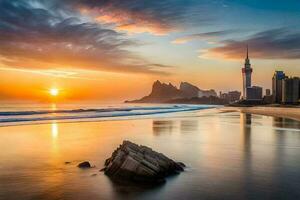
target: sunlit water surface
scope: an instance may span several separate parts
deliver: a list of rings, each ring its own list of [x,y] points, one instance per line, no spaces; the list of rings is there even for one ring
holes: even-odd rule
[[[232,112],[222,112],[216,109],[177,113],[166,117],[162,116],[145,119],[95,122],[59,123],[53,122],[49,124],[10,126],[0,128],[0,199],[34,200],[47,199],[52,200],[61,199],[89,199],[93,200],[102,199],[203,199],[300,199],[300,123],[293,120]],[[110,181],[100,170],[105,159],[110,156],[113,150],[125,139],[148,146],[167,155],[175,160],[184,162],[188,166],[186,171],[177,176],[168,178],[166,184],[155,187],[141,188],[128,185],[118,185]],[[78,162],[87,160],[97,167],[91,169],[83,170],[76,167]]]

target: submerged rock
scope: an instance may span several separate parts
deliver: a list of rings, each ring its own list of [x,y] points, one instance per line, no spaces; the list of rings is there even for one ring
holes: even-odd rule
[[[79,168],[91,168],[91,166],[89,162],[87,161],[80,163],[78,165]]]
[[[165,177],[173,174],[177,174],[184,170],[184,164],[176,162],[162,154],[154,151],[150,148],[145,146],[138,145],[129,141],[123,141],[123,144],[118,147],[112,154],[112,156],[105,161],[104,168],[104,173],[115,180],[127,180],[137,182],[161,182],[165,181]]]

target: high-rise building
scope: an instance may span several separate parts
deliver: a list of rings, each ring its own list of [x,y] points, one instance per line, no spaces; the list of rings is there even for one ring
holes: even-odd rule
[[[249,57],[248,47],[247,45],[247,50],[246,57],[245,61],[244,68],[242,68],[243,84],[243,99],[248,99],[247,94],[247,88],[250,87],[251,87],[251,79],[252,71],[254,70],[252,70]]]
[[[282,99],[282,80],[286,78],[286,76],[284,72],[282,71],[275,71],[274,75],[272,79],[272,88],[273,102],[276,103],[281,103]]]
[[[270,104],[274,101],[273,100],[271,93],[271,90],[270,89],[266,89],[265,92],[265,96],[263,98],[263,102],[266,104]]]
[[[248,100],[262,100],[263,87],[262,89],[262,87],[254,86],[252,87],[247,87],[246,91],[247,99]]]
[[[295,104],[299,103],[299,85],[300,79],[297,77],[286,78],[283,80],[282,81],[282,103],[287,104]]]

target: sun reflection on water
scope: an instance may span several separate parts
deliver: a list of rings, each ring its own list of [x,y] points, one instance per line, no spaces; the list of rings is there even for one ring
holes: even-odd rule
[[[57,138],[58,134],[58,126],[56,122],[53,122],[51,125],[51,130],[52,138],[55,139]]]

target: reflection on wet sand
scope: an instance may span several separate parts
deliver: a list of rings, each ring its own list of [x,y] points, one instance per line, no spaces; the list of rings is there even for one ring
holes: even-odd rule
[[[246,125],[251,125],[252,121],[252,115],[247,113],[240,113],[241,123],[241,124],[245,126]]]
[[[58,134],[58,126],[56,122],[53,122],[51,125],[51,130],[52,138],[55,139],[57,138]]]
[[[274,127],[285,128],[289,128],[300,129],[300,122],[292,119],[277,117],[273,117],[273,125]]]
[[[244,148],[246,152],[250,153],[251,149],[251,129],[252,119],[252,115],[250,114],[242,113],[241,116],[242,114],[243,122],[243,128],[244,144]]]
[[[180,127],[181,133],[188,133],[193,132],[198,130],[198,120],[181,120],[180,123]]]
[[[154,184],[137,184],[129,182],[116,182],[110,179],[109,181],[114,191],[114,199],[121,199],[142,198],[149,193],[154,192],[158,192],[164,188],[165,184],[166,183]]]
[[[0,146],[6,151],[0,151],[0,199],[141,199],[146,200],[161,199],[273,199],[280,197],[284,199],[299,199],[300,173],[299,152],[300,136],[300,122],[292,120],[233,112],[219,114],[209,113],[200,117],[182,117],[116,121],[73,123],[56,123],[36,125],[3,127],[0,128]],[[137,143],[149,146],[177,160],[187,163],[188,168],[184,173],[167,179],[167,183],[156,187],[143,187],[128,184],[124,185],[116,184],[99,171],[102,167],[105,160],[124,139],[128,139]],[[77,162],[87,160],[97,167],[87,170],[81,170],[76,167]],[[67,166],[64,161],[73,161]]]
[[[246,167],[250,167],[251,161],[251,131],[252,115],[250,114],[245,113],[241,113],[240,116],[240,120],[242,133],[243,143],[244,157],[246,158],[245,161],[246,162],[245,165]]]
[[[172,134],[172,132],[174,128],[174,121],[170,120],[153,120],[152,129],[153,127],[153,134],[159,136],[157,135],[166,134]]]
[[[251,175],[253,171],[252,153],[251,142],[251,137],[252,125],[251,127],[252,121],[252,115],[250,114],[244,113],[240,113],[240,119],[242,138],[242,148],[243,152],[242,157],[243,163],[242,161],[243,171],[245,179],[243,183],[245,185],[242,187],[247,188],[251,187],[251,185],[253,181],[253,179]],[[247,192],[247,190],[244,191]]]
[[[179,128],[180,133],[194,133],[198,131],[198,125],[199,121],[197,120],[190,120],[184,119],[182,120],[153,120],[152,126],[153,132],[153,134],[157,136],[159,135],[166,134],[170,134],[174,133],[175,129]]]
[[[299,133],[300,126],[300,122],[292,119],[276,117],[273,117],[273,121],[272,123],[273,127],[278,127],[274,129],[274,140],[276,144],[276,147],[274,151],[274,166],[281,166],[284,162],[284,165],[290,165],[290,171],[291,172],[286,172],[284,167],[277,167],[273,170],[275,174],[280,174],[280,177],[276,176],[274,178],[274,187],[281,188],[283,187],[278,183],[282,183],[289,191],[289,196],[293,196],[295,199],[299,199],[299,194],[296,192],[299,190],[299,186],[296,184],[291,184],[295,179],[299,180],[300,176],[297,174],[289,173],[295,171],[299,171],[299,164],[291,165],[291,163],[299,163],[298,157],[296,159],[292,157],[286,156],[289,155],[294,154],[299,151],[300,131]]]

